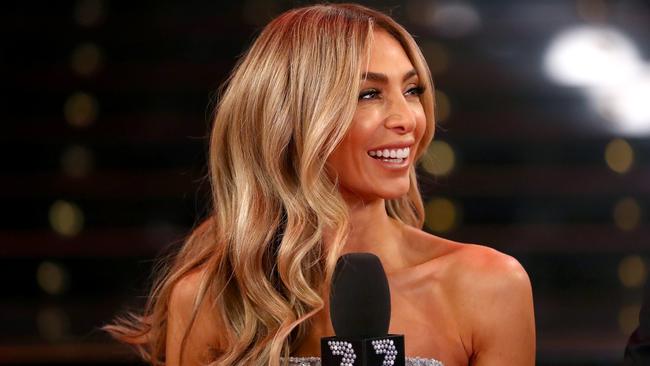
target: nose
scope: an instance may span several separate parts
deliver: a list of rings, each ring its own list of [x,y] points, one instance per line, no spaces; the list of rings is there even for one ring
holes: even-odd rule
[[[386,128],[393,130],[400,134],[404,134],[412,132],[416,124],[415,117],[405,97],[401,93],[398,97],[392,98],[388,104],[387,116],[385,120],[385,124]]]

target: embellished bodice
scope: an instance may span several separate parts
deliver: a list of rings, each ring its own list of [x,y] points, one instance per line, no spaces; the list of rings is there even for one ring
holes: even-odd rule
[[[321,366],[320,357],[289,357],[289,366]],[[442,362],[434,359],[423,358],[417,357],[407,357],[405,365],[408,366],[444,366]]]

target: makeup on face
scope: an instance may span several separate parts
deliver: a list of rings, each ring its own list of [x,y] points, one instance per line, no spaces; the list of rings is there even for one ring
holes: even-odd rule
[[[328,165],[336,172],[341,188],[367,200],[380,198],[393,199],[406,194],[410,188],[410,168],[414,161],[415,151],[424,133],[426,122],[426,117],[420,99],[423,89],[417,73],[404,50],[396,39],[384,31],[378,30],[375,34],[367,67],[361,75],[363,79],[352,124],[345,137],[328,160]]]

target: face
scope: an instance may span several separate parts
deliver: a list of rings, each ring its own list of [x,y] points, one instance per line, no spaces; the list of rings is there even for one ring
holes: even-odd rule
[[[328,168],[338,176],[341,192],[344,197],[353,197],[367,202],[378,199],[396,199],[407,193],[410,185],[409,170],[413,163],[416,150],[425,131],[426,117],[419,96],[423,90],[414,68],[400,43],[384,30],[375,30],[369,61],[363,64],[369,68],[362,75],[363,80],[352,125],[345,138],[337,147],[328,160]]]

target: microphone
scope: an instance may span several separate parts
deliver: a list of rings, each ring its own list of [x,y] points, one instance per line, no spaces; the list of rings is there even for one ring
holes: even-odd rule
[[[388,281],[379,258],[371,253],[351,253],[342,256],[338,259],[333,276],[330,294],[330,316],[336,336],[321,338],[321,366],[405,366],[404,335],[388,335],[391,311]]]

